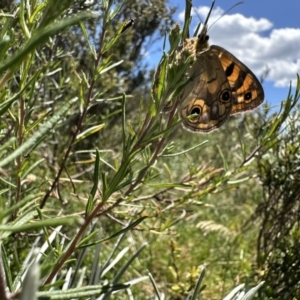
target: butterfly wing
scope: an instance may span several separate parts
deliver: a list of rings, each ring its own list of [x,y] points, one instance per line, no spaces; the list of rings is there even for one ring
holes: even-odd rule
[[[260,105],[264,100],[264,92],[260,82],[248,67],[246,66],[233,55],[226,50],[221,47],[214,45],[213,44],[210,48],[213,53],[218,56],[220,62],[225,73],[231,89],[233,97],[233,103],[231,111],[231,115],[244,112],[250,110],[252,110]]]
[[[199,54],[195,62],[188,71],[188,75],[190,80],[185,87],[180,97],[180,115],[183,120],[182,124],[185,129],[194,132],[202,132],[206,133],[218,128],[229,118],[231,112],[233,101],[233,97],[229,83],[223,69],[223,67],[216,53],[209,50]]]

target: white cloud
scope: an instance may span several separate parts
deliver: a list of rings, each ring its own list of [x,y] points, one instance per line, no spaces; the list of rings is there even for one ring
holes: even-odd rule
[[[220,18],[225,11],[218,7],[213,10],[208,23],[210,40],[210,44],[215,44],[224,48],[233,54],[249,67],[258,77],[268,68],[270,71],[267,80],[274,82],[274,86],[279,87],[288,87],[291,81],[295,84],[296,73],[300,73],[300,28],[285,28],[275,29],[270,21],[264,18],[257,19],[253,17],[246,17],[238,13],[234,14],[226,14]],[[192,9],[193,21],[199,20],[199,16],[204,21],[209,11],[210,7],[200,7],[196,9],[197,14]],[[184,18],[184,13],[180,13],[179,18],[181,22]],[[193,23],[195,28],[197,25]],[[211,23],[213,25],[210,29]]]

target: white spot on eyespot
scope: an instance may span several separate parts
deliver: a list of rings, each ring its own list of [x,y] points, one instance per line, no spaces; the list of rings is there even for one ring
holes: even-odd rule
[[[215,104],[212,108],[212,114],[214,115],[218,114],[218,106],[216,105]]]
[[[209,115],[207,112],[204,112],[202,116],[202,122],[205,123],[209,123],[210,120]]]

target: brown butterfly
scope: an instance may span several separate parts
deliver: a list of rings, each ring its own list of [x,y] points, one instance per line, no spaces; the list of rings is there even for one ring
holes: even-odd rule
[[[184,128],[190,131],[195,132],[207,133],[218,128],[232,115],[252,110],[259,106],[264,100],[264,92],[261,84],[252,71],[233,55],[221,47],[215,45],[209,46],[208,40],[206,20],[201,32],[197,37],[185,39],[183,43],[176,51],[175,57],[179,59],[188,53],[194,56],[194,61],[188,69],[186,76],[190,79],[184,87],[181,94],[178,96],[180,117],[183,119],[182,124]],[[170,108],[170,103],[164,107],[163,111],[168,111]]]

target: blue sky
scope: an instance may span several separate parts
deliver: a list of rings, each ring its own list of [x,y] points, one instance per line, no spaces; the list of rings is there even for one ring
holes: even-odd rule
[[[223,17],[216,22],[209,30],[210,44],[215,44],[224,48],[233,54],[245,64],[259,77],[267,67],[270,71],[269,75],[263,85],[265,92],[265,100],[272,106],[279,106],[280,102],[286,98],[290,82],[295,83],[296,74],[300,72],[300,0],[248,0],[232,9]],[[189,32],[192,33],[197,23],[204,20],[211,5],[211,0],[193,0],[194,9],[199,13],[193,15],[193,21]],[[236,4],[239,0],[216,0],[215,6],[208,25],[212,24],[215,20],[231,7]],[[185,0],[169,0],[170,4],[179,7],[173,17],[182,24],[185,4]],[[148,56],[149,61],[153,61],[153,53]],[[157,48],[162,50],[163,40]]]

